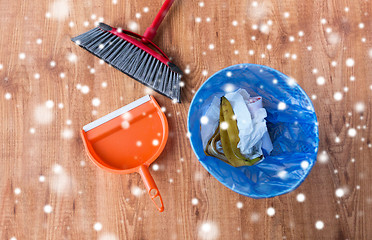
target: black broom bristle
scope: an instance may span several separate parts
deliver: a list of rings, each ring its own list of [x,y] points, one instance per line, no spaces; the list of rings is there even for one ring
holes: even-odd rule
[[[182,74],[178,67],[171,63],[167,65],[140,48],[111,33],[105,31],[110,31],[111,27],[105,24],[101,23],[99,27],[94,28],[89,31],[71,39],[75,43],[124,73],[160,93],[180,103],[180,81]]]

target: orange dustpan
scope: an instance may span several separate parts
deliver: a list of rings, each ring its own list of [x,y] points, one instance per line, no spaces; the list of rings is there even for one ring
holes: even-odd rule
[[[168,125],[166,117],[155,100],[152,96],[147,95],[99,119],[84,126],[81,132],[84,144],[90,158],[98,167],[113,173],[125,174],[129,173],[138,172],[141,176],[147,190],[152,200],[161,213],[164,209],[163,202],[158,189],[149,171],[148,167],[160,154],[164,148],[168,137]]]

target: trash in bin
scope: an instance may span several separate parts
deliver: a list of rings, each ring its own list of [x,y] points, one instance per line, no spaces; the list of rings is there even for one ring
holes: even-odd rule
[[[309,98],[301,87],[297,84],[295,80],[272,68],[265,66],[253,64],[239,64],[224,69],[211,76],[200,88],[195,95],[190,106],[188,117],[188,127],[191,145],[201,164],[218,180],[227,187],[240,194],[254,198],[263,198],[272,197],[290,192],[299,186],[305,179],[315,163],[318,149],[318,124],[314,108]],[[235,167],[215,157],[209,156],[204,151],[201,133],[201,122],[205,120],[204,116],[215,97],[220,98],[228,93],[232,93],[240,88],[245,90],[252,96],[260,96],[267,113],[266,122],[269,136],[272,141],[273,149],[270,155],[265,156],[265,159],[252,166]]]
[[[267,156],[273,149],[266,125],[266,120],[267,114],[262,105],[262,98],[258,96],[256,97],[251,97],[246,90],[240,88],[234,92],[225,94],[223,97],[219,98],[215,96],[212,102],[202,117],[201,126],[201,136],[203,144],[203,148],[207,155],[216,157],[235,167],[248,166],[255,164],[264,158],[263,149]]]

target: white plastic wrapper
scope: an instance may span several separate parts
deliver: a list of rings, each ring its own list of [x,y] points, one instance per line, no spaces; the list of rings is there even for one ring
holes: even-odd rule
[[[268,153],[272,152],[273,147],[267,130],[265,118],[268,116],[262,105],[262,97],[250,97],[246,90],[242,89],[236,91],[225,95],[231,104],[237,119],[237,124],[239,131],[240,142],[238,143],[238,147],[243,155],[251,159],[262,156],[262,148]],[[209,140],[213,135],[217,128],[219,123],[220,105],[220,98],[215,97],[204,115],[207,121],[202,121],[201,128],[201,136],[204,150],[205,150]],[[219,150],[223,150],[221,146]]]
[[[207,110],[203,117],[206,121],[201,120],[201,136],[203,145],[203,149],[205,150],[209,140],[210,140],[217,128],[219,123],[220,109],[220,98],[215,96],[211,104]]]

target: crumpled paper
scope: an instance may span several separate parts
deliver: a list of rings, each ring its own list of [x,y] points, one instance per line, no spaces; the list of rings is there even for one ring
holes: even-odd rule
[[[267,115],[266,111],[262,105],[262,97],[250,97],[246,90],[242,89],[239,89],[234,92],[224,95],[231,104],[237,120],[237,124],[239,131],[239,136],[240,140],[237,147],[239,148],[241,153],[246,157],[253,159],[263,155],[262,148],[269,154],[273,149],[272,143],[268,134],[265,117],[266,119]],[[206,149],[208,142],[213,135],[217,128],[219,123],[220,107],[220,97],[214,97],[211,104],[204,115],[201,121],[201,136],[204,150]],[[219,141],[217,144],[219,151],[223,151]]]

